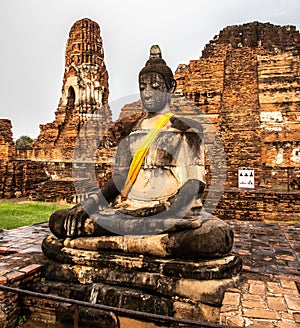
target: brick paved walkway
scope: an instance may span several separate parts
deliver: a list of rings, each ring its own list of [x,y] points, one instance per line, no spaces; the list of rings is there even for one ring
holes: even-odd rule
[[[299,295],[300,283],[299,259],[300,255],[300,225],[268,224],[257,222],[230,222],[235,231],[235,243],[233,252],[240,255],[243,259],[243,272],[241,282],[238,288],[234,288],[226,291],[221,312],[221,323],[243,327],[260,328],[260,327],[269,328],[293,328],[300,327],[300,299]]]
[[[226,291],[221,312],[221,323],[235,326],[257,328],[261,327],[268,328],[293,328],[300,327],[300,299],[299,295],[300,283],[299,259],[300,255],[300,225],[268,224],[257,222],[245,222],[229,221],[235,232],[235,244],[233,252],[240,255],[243,259],[243,271],[240,286]],[[0,283],[11,282],[28,272],[36,270],[44,260],[40,247],[41,242],[49,233],[48,225],[45,223],[12,230],[6,230],[0,234]]]

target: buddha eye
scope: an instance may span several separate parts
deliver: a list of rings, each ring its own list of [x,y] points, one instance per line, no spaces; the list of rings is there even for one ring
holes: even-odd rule
[[[144,84],[140,84],[140,90],[144,90],[145,89],[145,85]]]
[[[152,84],[152,88],[154,89],[158,89],[160,85],[158,85],[160,84],[156,82]]]

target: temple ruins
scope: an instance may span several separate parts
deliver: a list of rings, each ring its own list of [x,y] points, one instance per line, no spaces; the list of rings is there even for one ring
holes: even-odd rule
[[[227,176],[225,190],[217,210],[218,216],[249,220],[291,220],[298,218],[299,208],[300,161],[299,157],[300,123],[299,62],[300,34],[293,26],[275,26],[269,23],[254,22],[238,26],[231,26],[224,29],[205,46],[200,59],[190,61],[189,65],[180,65],[177,71],[178,93],[182,94],[189,100],[193,101],[200,110],[209,116],[211,122],[215,123],[221,136],[227,158]],[[253,179],[246,179],[245,174],[253,175]]]
[[[300,33],[292,26],[276,26],[269,23],[254,22],[242,25],[226,27],[206,45],[200,58],[178,66],[175,75],[177,88],[171,102],[172,112],[197,120],[203,125],[206,151],[206,188],[203,207],[208,208],[212,202],[218,203],[213,214],[222,219],[269,221],[291,221],[299,219],[300,155],[300,74]],[[173,254],[164,234],[149,236],[116,236],[92,237],[88,243],[85,237],[56,239],[51,236],[44,239],[42,246],[45,257],[39,257],[39,265],[28,265],[33,276],[27,279],[26,273],[12,278],[21,281],[20,286],[38,292],[121,308],[177,318],[219,323],[225,290],[238,285],[242,268],[242,257],[228,251],[213,257],[181,256],[180,252]],[[27,197],[38,200],[51,201],[63,200],[74,204],[81,201],[89,187],[89,176],[82,180],[82,195],[75,191],[72,164],[85,171],[93,165],[99,185],[111,176],[111,165],[118,143],[122,137],[122,126],[141,117],[141,101],[125,105],[122,109],[118,120],[113,123],[108,101],[109,90],[99,25],[86,17],[76,22],[71,28],[65,54],[65,69],[61,97],[53,122],[40,126],[40,133],[31,150],[16,150],[13,140],[11,121],[0,119],[0,198]],[[36,321],[51,325],[56,323],[71,324],[73,319],[69,304],[50,301],[40,301],[29,295],[20,306],[21,310]],[[133,324],[147,328],[146,320],[129,319],[120,314],[80,308],[80,323],[111,327],[126,327]],[[19,309],[11,309],[9,298],[4,298],[1,314],[8,326],[17,318]],[[223,149],[227,161],[226,178],[219,190],[208,191],[213,185],[212,176],[218,179],[218,166],[224,166]],[[74,148],[84,149],[98,147],[92,158],[87,159],[88,151],[74,161]],[[165,327],[158,319],[151,327]],[[90,128],[84,129],[85,123],[91,120]],[[219,201],[218,192],[223,194]]]
[[[110,127],[112,119],[108,104],[109,87],[108,82],[108,73],[106,69],[99,25],[88,18],[77,21],[70,30],[65,53],[65,70],[63,79],[62,92],[58,107],[55,113],[55,121],[40,126],[40,133],[33,146],[33,150],[15,151],[12,139],[11,124],[8,120],[1,120],[1,153],[3,153],[0,177],[0,197],[11,198],[18,196],[25,196],[35,200],[53,201],[62,199],[68,202],[76,202],[75,191],[72,176],[72,168],[73,152],[80,129],[89,118],[92,116],[102,123],[95,126],[92,136],[96,134],[100,136]],[[98,164],[100,174],[107,171],[106,164]]]
[[[299,58],[300,35],[294,26],[276,26],[269,23],[252,22],[244,25],[226,27],[206,45],[199,59],[191,60],[189,64],[180,64],[176,71],[177,89],[173,104],[174,111],[177,115],[184,110],[184,114],[195,118],[201,113],[219,133],[226,153],[227,165],[227,173],[225,189],[216,211],[218,217],[253,220],[273,220],[286,221],[295,219],[294,213],[299,211],[300,159],[300,129]],[[53,201],[61,199],[71,202],[79,201],[73,186],[72,173],[72,152],[80,129],[87,119],[96,114],[101,122],[101,128],[96,127],[101,135],[109,127],[108,137],[101,143],[97,152],[96,173],[103,180],[110,171],[110,162],[113,156],[118,139],[118,126],[140,115],[141,106],[139,102],[126,105],[121,111],[119,120],[113,124],[108,103],[108,75],[105,65],[99,25],[89,19],[81,19],[71,29],[66,48],[65,72],[63,79],[62,94],[53,122],[41,126],[40,134],[35,142],[32,150],[23,151],[15,150],[11,130],[11,123],[7,120],[1,120],[1,142],[0,197],[5,198],[24,196],[39,200]],[[195,105],[196,110],[188,113],[179,100],[182,95]]]

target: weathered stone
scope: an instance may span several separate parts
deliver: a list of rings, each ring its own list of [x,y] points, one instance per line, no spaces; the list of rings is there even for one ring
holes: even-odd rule
[[[119,254],[112,252],[101,251],[101,252],[81,250],[63,247],[62,245],[48,244],[43,242],[43,251],[52,259],[61,263],[92,266],[98,268],[104,268],[111,267],[118,271],[122,271],[131,269],[139,271],[144,271],[156,273],[162,272],[168,276],[190,278],[202,280],[229,278],[239,273],[241,269],[241,259],[230,255],[225,257],[213,260],[196,260],[198,261],[188,260],[170,259],[156,258],[143,255],[139,255]]]
[[[284,221],[297,219],[296,214],[299,210],[299,178],[300,174],[299,161],[299,92],[298,88],[299,52],[299,33],[294,26],[278,26],[267,23],[254,22],[237,26],[226,27],[206,45],[200,59],[190,61],[189,65],[179,65],[175,75],[177,80],[177,94],[182,95],[195,105],[193,111],[176,96],[173,100],[173,111],[178,115],[183,114],[195,118],[206,117],[210,124],[204,126],[208,147],[213,148],[214,143],[211,125],[220,132],[228,159],[227,187],[215,214],[223,218]],[[83,183],[87,188],[83,188],[82,193],[76,196],[70,173],[71,163],[63,162],[63,158],[71,158],[72,149],[67,144],[73,145],[75,139],[78,113],[75,109],[67,114],[66,104],[69,89],[73,88],[76,97],[85,87],[93,77],[89,72],[83,79],[83,67],[101,67],[100,80],[106,90],[102,96],[103,104],[107,103],[108,91],[107,74],[103,61],[103,51],[101,47],[101,38],[96,35],[99,30],[96,23],[86,19],[76,22],[72,28],[66,51],[66,66],[63,87],[63,93],[54,122],[42,126],[41,133],[33,151],[17,151],[18,163],[11,163],[14,157],[12,138],[9,147],[3,142],[3,159],[9,153],[9,162],[0,169],[0,189],[3,197],[27,196],[31,194],[33,199],[80,201],[89,185],[87,180]],[[124,106],[120,118],[110,129],[97,153],[96,175],[102,183],[110,173],[109,164],[112,160],[124,123],[141,117],[141,102]],[[238,170],[241,166],[255,168],[255,189],[246,191],[237,188]],[[83,91],[81,101],[84,105],[81,117],[86,118],[85,110],[89,111],[96,106],[85,100]],[[211,172],[214,168],[207,158],[206,164],[207,176],[207,185],[211,183]],[[102,106],[104,121],[111,123],[109,111],[106,107]],[[210,197],[207,201],[208,208],[219,200]],[[43,158],[53,161],[57,157],[57,162],[42,162]],[[37,159],[34,164],[29,163],[29,159]],[[76,77],[80,80],[81,85],[75,83]],[[58,181],[56,189],[52,181]],[[69,110],[73,99],[70,96]],[[94,90],[98,90],[95,82]],[[216,149],[214,156],[219,154]],[[83,83],[85,77],[87,84]]]
[[[6,160],[5,165],[1,165],[0,174],[0,197],[12,198],[18,196],[28,196],[32,199],[36,200],[77,202],[84,197],[89,186],[89,176],[82,183],[82,195],[77,189],[77,196],[73,185],[72,168],[72,162],[75,144],[81,151],[82,158],[94,144],[95,151],[102,140],[105,132],[112,122],[111,112],[108,106],[108,75],[104,61],[104,54],[99,24],[87,18],[76,21],[71,29],[66,47],[65,58],[65,70],[63,79],[62,92],[58,107],[55,113],[55,121],[40,126],[41,131],[31,150],[16,150],[12,138],[10,120],[0,120],[0,151],[1,159]],[[105,181],[105,176],[110,174],[110,168],[104,155],[97,165],[90,157],[89,162],[93,162],[95,171],[101,181]],[[79,163],[84,168],[90,163]],[[109,155],[112,159],[113,154],[108,150]],[[80,141],[77,140],[80,133]]]
[[[47,281],[45,282],[36,283],[33,287],[34,290],[39,292],[73,298],[85,301],[90,302],[119,307],[127,309],[177,317],[178,318],[187,318],[200,321],[218,322],[220,307],[217,301],[205,303],[199,301],[199,299],[194,300],[190,299],[185,295],[184,297],[176,296],[176,294],[165,295],[160,292],[145,288],[129,287],[121,281],[117,281],[113,284],[105,283],[80,284],[68,283],[68,289],[65,282]],[[52,310],[48,309],[47,312],[53,312],[58,320],[64,311],[60,311],[56,306]],[[98,320],[103,320],[102,314]],[[31,312],[35,307],[31,305]],[[96,319],[90,318],[91,322]],[[82,313],[82,318],[86,314]],[[64,315],[65,319],[69,316]],[[29,299],[31,303],[34,301]],[[27,308],[30,305],[26,304]]]
[[[254,22],[237,26],[226,27],[204,48],[201,59],[190,61],[189,65],[179,65],[175,75],[178,83],[177,92],[193,103],[211,122],[220,133],[227,159],[227,178],[225,192],[215,213],[222,218],[265,220],[287,220],[296,212],[287,210],[294,204],[298,207],[298,202],[294,200],[294,195],[286,192],[294,189],[298,198],[299,172],[299,139],[300,135],[299,112],[299,99],[298,81],[299,53],[300,33],[292,26],[278,26]],[[246,195],[238,186],[238,170],[241,167],[253,168],[255,176],[255,190]],[[272,200],[267,196],[274,189],[281,190]],[[272,206],[272,213],[264,208],[263,203]],[[200,115],[195,111],[188,114],[192,117]],[[213,171],[213,167],[208,162],[207,171]],[[259,200],[260,196],[265,198],[262,205]],[[286,200],[280,204],[283,195]],[[233,198],[228,200],[229,193]],[[258,204],[255,209],[252,204]],[[208,186],[210,182],[208,174]],[[211,203],[209,198],[207,205]]]
[[[152,255],[162,257],[171,256],[181,258],[191,258],[195,259],[202,258],[215,258],[224,256],[230,251],[233,243],[233,233],[231,229],[227,224],[220,220],[214,218],[202,222],[196,220],[190,221],[196,225],[190,226],[183,231],[178,231],[155,235],[132,235],[116,236],[82,237],[71,239],[67,238],[64,242],[64,246],[71,248],[96,251],[104,250],[136,254]],[[51,215],[50,226],[52,230],[61,224],[56,221],[61,221],[59,215],[66,211],[53,213],[57,216]],[[51,247],[58,242],[50,238],[44,241],[43,247],[49,257]],[[174,226],[179,219],[174,219],[174,225]],[[168,222],[172,219],[166,219]],[[183,218],[182,222],[186,221]],[[55,254],[58,251],[54,250]]]
[[[0,119],[0,156],[1,160],[6,162],[10,159],[14,157],[15,153],[15,145],[13,141],[12,129],[12,125],[10,120],[6,119]]]
[[[85,122],[90,118],[97,117],[99,123],[94,127],[90,126],[85,133],[92,134],[84,136],[90,141],[96,136],[101,137],[111,122],[111,113],[107,106],[108,100],[108,75],[104,61],[104,55],[100,33],[100,28],[97,23],[89,19],[85,18],[78,21],[71,28],[65,54],[65,71],[63,80],[62,93],[58,108],[55,114],[56,117],[54,122],[41,126],[41,132],[37,140],[34,144],[34,148],[35,158],[49,161],[68,161],[72,160],[74,147],[78,137],[79,130],[83,128]]]
[[[99,237],[77,238],[69,241],[65,239],[64,246],[79,249],[84,249],[97,251],[102,249],[103,250],[113,250],[121,252],[137,254],[151,255],[163,257],[171,254],[169,248],[175,243],[169,239],[168,234],[159,234],[161,235],[147,236],[105,236]]]
[[[197,304],[197,306],[189,303],[177,301],[173,303],[174,313],[174,317],[177,318],[190,318],[191,320],[202,321],[204,320],[208,322],[218,322],[219,315],[221,310],[217,307],[213,307],[205,304]]]
[[[13,177],[14,177],[14,165],[11,161],[15,155],[15,145],[13,141],[12,128],[11,121],[7,119],[0,119],[0,197],[12,198],[16,196],[15,195],[16,190]]]

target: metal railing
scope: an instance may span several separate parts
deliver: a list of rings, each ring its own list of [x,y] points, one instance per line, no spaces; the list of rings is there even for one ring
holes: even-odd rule
[[[239,327],[206,322],[201,322],[187,319],[170,317],[168,316],[149,313],[138,311],[131,310],[87,302],[58,296],[49,294],[45,294],[22,289],[16,288],[0,285],[0,290],[31,296],[36,298],[50,300],[63,303],[74,304],[74,328],[79,328],[79,306],[87,307],[122,315],[126,317],[145,319],[151,322],[160,322],[173,323],[189,325],[189,327],[216,328],[237,328]]]

